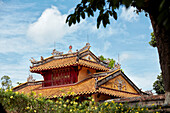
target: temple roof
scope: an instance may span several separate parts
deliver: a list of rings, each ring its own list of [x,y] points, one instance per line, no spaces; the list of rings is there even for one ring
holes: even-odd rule
[[[87,67],[98,70],[107,71],[110,69],[102,65],[95,62],[90,61],[83,59],[79,59],[77,62],[77,57],[66,57],[68,58],[54,59],[48,62],[41,65],[35,66],[30,69],[31,72],[38,72],[44,70],[48,70],[60,68],[71,66],[78,65],[82,66]]]
[[[71,66],[82,66],[90,68],[97,70],[105,71],[109,71],[108,64],[104,62],[100,61],[101,60],[97,57],[89,50],[90,46],[89,44],[85,44],[87,45],[81,49],[80,50],[76,52],[72,52],[70,53],[64,54],[55,50],[53,50],[52,56],[49,57],[44,59],[42,56],[40,61],[35,61],[32,57],[32,60],[30,60],[32,64],[31,68],[30,66],[30,71],[33,72],[39,72],[43,70],[48,70],[60,68]]]
[[[31,93],[31,91],[33,91],[37,93],[37,94],[40,93],[45,97],[50,98],[62,97],[64,93],[66,96],[79,95],[92,94],[97,93],[109,95],[119,97],[132,97],[141,96],[139,95],[143,93],[135,86],[135,85],[131,87],[133,87],[136,93],[132,92],[125,91],[101,86],[106,83],[110,80],[123,74],[121,72],[120,70],[116,70],[116,71],[111,72],[110,76],[112,75],[112,77],[113,78],[109,77],[110,79],[107,78],[108,76],[105,78],[105,77],[98,80],[97,81],[96,77],[100,77],[100,75],[101,74],[103,77],[103,73],[100,73],[99,75],[94,75],[79,82],[73,84],[56,86],[46,87],[42,87],[42,81],[36,82],[27,82],[22,85],[13,88],[14,92],[15,91],[27,93]],[[129,83],[132,81],[126,81]],[[106,73],[108,73],[107,71]],[[72,93],[73,92],[75,93]]]

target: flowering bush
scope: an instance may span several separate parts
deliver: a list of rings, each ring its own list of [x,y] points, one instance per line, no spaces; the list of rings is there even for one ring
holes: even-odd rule
[[[86,100],[82,102],[78,102],[79,98],[80,97],[75,97],[71,99],[68,99],[64,97],[62,98],[57,98],[57,100],[56,101],[44,98],[43,96],[42,98],[42,94],[37,94],[38,98],[35,98],[36,93],[34,92],[28,95],[23,94],[23,93],[14,92],[11,90],[7,90],[9,91],[0,91],[0,102],[8,112],[21,113],[25,112],[30,113],[74,113],[108,113],[106,112],[113,113],[147,113],[149,108],[143,107],[142,108],[138,106],[134,107],[131,107],[126,104],[116,103],[114,101],[110,102],[99,103],[95,103],[94,99],[93,99],[90,97]]]

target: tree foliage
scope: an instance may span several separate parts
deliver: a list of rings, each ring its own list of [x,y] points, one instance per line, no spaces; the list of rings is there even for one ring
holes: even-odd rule
[[[21,85],[23,83],[17,82],[18,85]]]
[[[1,81],[2,89],[4,90],[13,88],[12,87],[12,81],[11,81],[9,76],[5,75],[2,77],[1,78],[2,83]]]
[[[101,61],[109,62],[108,63],[108,67],[113,68],[114,68],[115,62],[115,60],[108,58],[107,59],[103,57],[105,56],[102,55],[99,57]]]
[[[162,76],[162,72],[161,74],[157,76],[157,80],[153,83],[153,88],[156,92],[158,94],[164,94],[165,92],[163,80]]]
[[[169,16],[170,1],[168,0],[157,0],[155,3],[155,0],[81,0],[81,1],[76,7],[74,13],[69,15],[66,20],[66,24],[68,21],[68,25],[71,26],[72,24],[76,24],[77,21],[79,23],[81,18],[85,20],[86,16],[90,17],[91,15],[92,17],[94,16],[94,12],[98,12],[97,21],[97,27],[98,29],[102,21],[103,26],[106,27],[107,24],[110,24],[110,22],[109,18],[111,17],[117,20],[118,17],[117,12],[120,7],[120,6],[124,6],[128,9],[131,5],[132,6],[137,8],[136,12],[138,13],[142,11],[145,11],[145,15],[147,15],[151,13],[152,13],[156,14],[154,16],[156,17],[159,24],[166,27],[168,30],[170,26],[170,14]],[[150,9],[152,8],[155,7],[153,8],[157,10]],[[158,13],[153,13],[156,12]]]
[[[31,94],[25,94],[17,92],[13,92],[12,90],[9,90],[5,91],[0,91],[0,102],[6,111],[12,113],[57,113],[123,113],[121,112],[126,113],[124,112],[131,113],[149,113],[148,108],[139,106],[129,106],[128,104],[116,103],[113,101],[109,102],[97,103],[90,97],[89,96],[87,100],[82,101],[78,100],[81,98],[79,97],[75,97],[73,96],[72,98],[68,99],[65,97],[53,99],[51,100],[46,98],[41,95],[43,94],[37,94],[34,92],[29,93]],[[157,109],[157,106],[152,106],[151,110]]]
[[[84,19],[87,17],[94,16],[94,12],[97,12],[98,16],[97,17],[97,27],[98,29],[102,21],[104,28],[108,24],[110,24],[110,17],[113,17],[116,21],[118,17],[117,12],[121,6],[126,6],[124,7],[128,8],[132,6],[136,8],[136,13],[138,13],[144,11],[147,16],[148,14],[151,20],[151,21],[155,36],[156,39],[159,56],[163,77],[165,88],[166,93],[170,94],[170,72],[169,68],[170,68],[169,64],[170,60],[170,0],[81,0],[81,1],[76,7],[73,14],[71,14],[67,17],[66,22],[70,27],[72,24],[76,24],[76,22],[80,23],[80,18]],[[170,97],[166,95],[165,100],[165,104],[170,104]]]
[[[157,45],[154,33],[153,31],[151,34],[151,41],[149,43],[152,47],[156,47]]]

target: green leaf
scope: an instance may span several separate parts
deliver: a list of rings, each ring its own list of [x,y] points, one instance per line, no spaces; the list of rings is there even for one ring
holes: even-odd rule
[[[73,14],[69,14],[71,15],[67,16],[66,23],[68,22],[70,18]]]
[[[117,19],[117,14],[114,10],[113,12],[113,16],[116,21]]]
[[[97,28],[99,28],[101,21],[101,16],[99,15],[97,19]]]
[[[85,13],[83,12],[82,11],[81,16],[84,20],[85,18]]]
[[[76,17],[78,24],[80,21],[80,16],[78,16]]]

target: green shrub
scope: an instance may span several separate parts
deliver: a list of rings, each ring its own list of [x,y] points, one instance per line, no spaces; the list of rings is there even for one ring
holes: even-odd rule
[[[66,99],[65,97],[61,98],[57,98],[57,100],[51,100],[41,96],[41,94],[37,95],[33,91],[31,94],[27,95],[26,95],[22,93],[14,92],[11,90],[7,90],[9,91],[0,91],[0,103],[2,103],[2,104],[7,111],[7,112],[20,113],[26,112],[27,113],[36,113],[34,112],[41,113],[85,113],[123,113],[147,113],[149,108],[143,107],[142,108],[138,106],[136,107],[131,107],[126,104],[116,103],[114,101],[110,102],[99,103],[95,103],[94,101],[95,100],[90,97],[86,100],[82,102],[77,102],[79,98],[80,97],[75,97],[71,99]],[[35,97],[36,95],[36,99]]]

